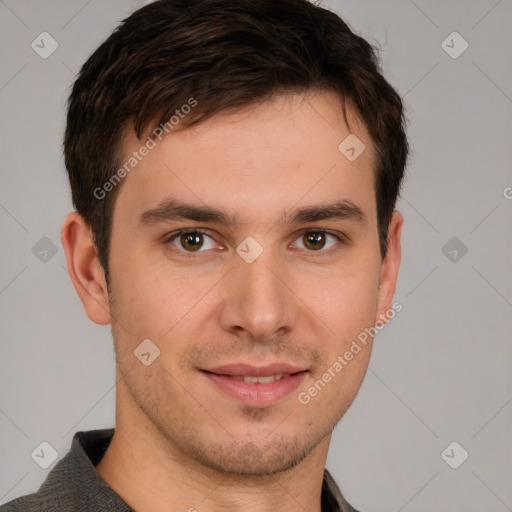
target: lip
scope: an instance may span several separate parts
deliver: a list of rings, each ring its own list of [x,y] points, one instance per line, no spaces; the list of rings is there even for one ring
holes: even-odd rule
[[[205,368],[204,371],[219,375],[252,376],[256,377],[281,374],[293,374],[305,371],[308,369],[296,366],[286,363],[274,363],[263,366],[260,367],[243,363],[237,364],[230,364],[212,368]]]
[[[201,373],[220,390],[245,405],[256,407],[263,407],[273,405],[288,395],[299,386],[308,373],[308,371],[286,363],[276,363],[261,367],[257,367],[245,364],[234,364],[217,367],[209,370],[202,370]],[[256,377],[283,374],[287,375],[279,380],[268,383],[238,381],[234,376],[252,376]]]

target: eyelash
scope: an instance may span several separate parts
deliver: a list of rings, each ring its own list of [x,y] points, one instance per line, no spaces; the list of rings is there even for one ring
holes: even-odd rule
[[[348,244],[348,238],[341,234],[336,234],[328,230],[307,228],[299,232],[295,240],[309,233],[320,233],[332,236],[341,244]],[[182,235],[189,233],[198,233],[213,239],[213,237],[207,232],[198,228],[192,228],[171,233],[169,236],[165,237],[164,244],[167,245],[172,245],[171,242]],[[328,255],[339,247],[338,245],[325,250],[321,249],[317,251],[302,249],[298,249],[307,251],[313,257]],[[175,251],[186,257],[196,258],[201,256],[201,254],[207,251],[197,251],[197,252],[182,250],[176,248]]]

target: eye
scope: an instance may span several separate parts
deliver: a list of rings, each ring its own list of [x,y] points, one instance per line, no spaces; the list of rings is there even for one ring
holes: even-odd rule
[[[208,235],[204,232],[196,229],[197,230],[180,231],[170,236],[167,240],[167,242],[176,247],[187,252],[202,252],[216,247],[215,241]]]
[[[341,241],[340,237],[324,230],[309,230],[301,233],[297,240],[302,243],[302,247],[300,246],[297,248],[313,251],[324,251],[331,248]]]

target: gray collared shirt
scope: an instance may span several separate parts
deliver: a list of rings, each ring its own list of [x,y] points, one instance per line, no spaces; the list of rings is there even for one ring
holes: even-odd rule
[[[115,429],[102,429],[75,433],[70,451],[55,465],[37,492],[15,499],[0,507],[0,512],[134,512],[99,475],[95,468],[103,456],[110,443]],[[347,503],[329,472],[325,469],[321,496],[322,512],[358,512]]]

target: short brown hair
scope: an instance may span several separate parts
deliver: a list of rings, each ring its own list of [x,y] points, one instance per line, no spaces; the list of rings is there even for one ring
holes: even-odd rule
[[[388,228],[404,174],[408,150],[402,101],[394,89],[383,77],[375,48],[353,32],[338,15],[306,0],[158,0],[138,10],[123,21],[82,67],[69,98],[64,145],[65,160],[76,210],[91,226],[100,261],[108,280],[108,258],[113,209],[120,185],[99,200],[94,192],[113,176],[120,165],[119,152],[124,128],[131,124],[140,140],[149,124],[164,124],[176,110],[193,98],[198,104],[180,123],[181,128],[194,125],[227,108],[241,107],[269,98],[278,91],[334,90],[342,100],[350,97],[369,133],[376,149],[375,189],[381,256],[385,256]]]

